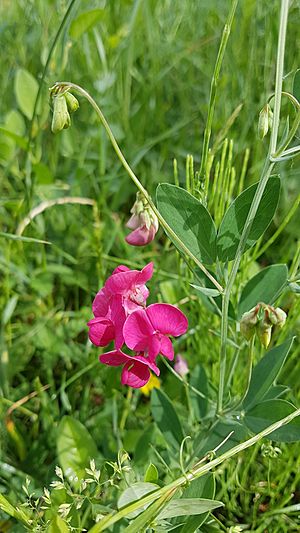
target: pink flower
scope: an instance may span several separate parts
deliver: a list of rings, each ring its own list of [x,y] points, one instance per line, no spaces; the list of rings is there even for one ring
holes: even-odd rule
[[[176,357],[175,366],[174,364],[174,369],[179,375],[183,377],[188,373],[189,373],[189,370],[187,362],[182,356],[178,354]]]
[[[146,308],[137,310],[127,317],[123,329],[123,333],[126,345],[132,350],[145,352],[151,361],[155,360],[156,356],[160,353],[170,360],[174,359],[174,352],[173,347],[168,335],[179,336],[186,332],[188,325],[187,319],[183,313],[173,305],[163,304],[153,304]]]
[[[92,343],[98,346],[105,346],[114,339],[117,350],[124,344],[123,327],[127,316],[135,310],[145,306],[149,292],[145,284],[152,276],[153,272],[153,263],[149,263],[141,271],[135,270],[130,270],[127,266],[121,265],[115,269],[113,273],[107,280],[103,288],[97,294],[93,302],[92,307],[93,313],[95,318],[88,322],[89,330],[89,337]]]
[[[137,193],[137,198],[131,210],[132,215],[126,225],[128,228],[133,230],[125,239],[128,244],[135,246],[143,246],[153,241],[154,238],[158,230],[158,220],[155,214],[152,210],[147,201],[140,193]]]
[[[138,355],[134,357],[128,355],[119,350],[113,350],[99,356],[99,360],[103,363],[110,366],[120,366],[124,365],[122,370],[121,381],[122,385],[127,385],[134,388],[139,388],[145,385],[149,381],[151,374],[149,368],[159,377],[160,372],[155,363],[148,360],[142,355]]]

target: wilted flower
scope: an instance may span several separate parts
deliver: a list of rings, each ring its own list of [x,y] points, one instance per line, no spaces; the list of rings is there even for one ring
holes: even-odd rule
[[[131,210],[132,215],[126,225],[128,228],[133,230],[125,239],[127,243],[136,246],[143,246],[153,241],[159,227],[157,218],[145,198],[138,192],[137,194],[137,198]]]
[[[259,116],[258,127],[258,135],[260,139],[263,139],[267,134],[269,130],[272,126],[273,114],[269,104],[266,104],[260,112]]]
[[[57,94],[59,95],[53,97],[53,115],[52,120],[51,129],[53,133],[57,133],[63,129],[65,129],[69,127],[71,123],[70,115],[69,114],[66,100],[64,95]]]
[[[248,312],[244,313],[241,318],[240,327],[241,334],[249,341],[254,335],[256,332],[260,341],[266,349],[269,345],[271,340],[272,330],[273,326],[283,327],[286,321],[287,315],[281,308],[275,308],[268,304],[262,302],[258,304]]]
[[[189,370],[187,362],[182,356],[178,354],[176,357],[176,360],[174,365],[174,369],[179,375],[183,377],[190,372],[189,371]]]
[[[243,314],[240,323],[240,328],[241,334],[247,339],[245,340],[250,340],[253,336],[255,333],[255,328],[258,322],[258,314],[260,307],[259,303],[258,305],[253,308],[249,311]]]

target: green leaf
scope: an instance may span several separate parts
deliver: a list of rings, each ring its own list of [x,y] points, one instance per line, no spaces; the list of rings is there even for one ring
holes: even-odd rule
[[[294,339],[289,339],[282,344],[271,349],[259,362],[254,368],[251,379],[249,389],[243,404],[243,408],[246,410],[250,409],[261,401],[273,384],[280,371],[291,348]]]
[[[164,436],[167,444],[173,446],[177,451],[184,437],[182,428],[176,412],[168,396],[159,389],[154,389],[151,394],[151,407],[152,415],[157,425]]]
[[[273,399],[277,399],[285,394],[289,391],[289,388],[285,386],[281,385],[274,385],[276,386],[271,386],[269,390],[267,392],[263,397],[263,401]]]
[[[129,487],[125,489],[125,490],[121,495],[118,501],[117,505],[118,509],[120,509],[138,500],[144,496],[161,488],[157,484],[146,482],[139,482],[133,484]],[[135,511],[130,512],[127,516],[127,518],[134,518],[144,511],[151,503],[151,502]]]
[[[189,250],[198,260],[207,264],[211,264],[215,262],[216,256],[216,229],[213,221],[208,211],[200,202],[184,189],[170,184],[162,183],[157,188],[156,195],[158,208],[161,214],[172,229]]]
[[[297,99],[300,103],[300,69],[297,69],[297,70],[294,77],[293,86],[293,94]]]
[[[179,516],[195,515],[199,515],[210,511],[224,505],[222,502],[214,500],[198,498],[190,498],[184,499],[182,498],[173,500],[164,508],[158,516],[157,520],[172,518]]]
[[[257,405],[246,414],[244,421],[247,426],[252,432],[257,433],[295,411],[295,407],[290,403],[284,400],[278,399],[273,400],[267,400]],[[300,418],[298,417],[293,420],[289,424],[274,431],[268,435],[268,439],[280,442],[292,442],[300,440]]]
[[[0,496],[0,509],[10,516],[14,517],[15,518],[28,526],[30,526],[31,522],[30,518],[24,510],[20,508],[15,508],[1,493]]]
[[[221,261],[233,260],[235,256],[251,204],[255,194],[258,184],[254,184],[240,194],[231,205],[225,214],[220,226],[217,239],[217,252],[218,256]],[[245,251],[255,244],[257,240],[261,237],[271,222],[276,210],[280,193],[280,177],[272,177],[268,181],[246,242]]]
[[[69,416],[64,416],[59,424],[57,431],[57,450],[59,462],[67,478],[76,486],[86,475],[85,468],[90,467],[90,460],[99,456],[99,454],[95,443],[88,431],[79,421]]]
[[[199,497],[211,500],[215,497],[215,482],[214,475],[210,473],[208,474],[192,481],[188,487],[184,491],[182,496],[184,499],[191,498],[199,498]],[[176,529],[176,533],[194,533],[206,520],[209,514],[208,512],[207,512],[197,516],[192,516],[187,519],[184,524],[182,524]]]
[[[208,396],[208,383],[206,374],[205,370],[201,364],[197,364],[194,368],[190,378],[190,383],[193,387],[206,396]],[[208,404],[207,399],[201,397],[192,391],[190,391],[190,397],[195,415],[198,420],[202,420],[206,414]]]
[[[246,312],[253,308],[259,302],[263,302],[267,304],[273,304],[287,285],[288,275],[288,270],[286,265],[282,264],[277,264],[265,268],[248,281],[242,292],[238,308],[238,319]]]
[[[140,533],[145,531],[145,527],[151,524],[156,516],[165,505],[166,500],[170,499],[170,495],[164,493],[161,497],[154,502],[142,513],[137,516],[134,521],[130,523],[130,524],[124,531],[124,533]],[[90,533],[94,530],[96,532],[95,525]]]
[[[190,284],[193,288],[200,292],[209,297],[215,297],[220,296],[220,292],[216,289],[199,286],[194,284]]]
[[[93,27],[99,20],[103,19],[104,13],[105,13],[104,9],[93,9],[80,14],[80,15],[71,22],[69,33],[72,38],[77,39],[84,33]]]
[[[243,424],[230,418],[229,419],[223,418],[214,425],[210,431],[204,430],[199,432],[194,442],[194,455],[200,458],[208,452],[220,445],[225,439],[225,441],[217,452],[218,455],[224,453],[238,444],[247,437],[248,432]]]
[[[65,521],[58,515],[51,520],[51,521],[47,529],[47,533],[68,533],[70,530]]]
[[[14,88],[17,101],[19,108],[30,121],[32,119],[34,107],[38,91],[38,83],[34,77],[27,70],[23,69],[18,69],[16,74]],[[37,113],[41,112],[40,111],[40,106],[38,106]]]
[[[145,482],[154,483],[156,483],[158,480],[158,471],[156,467],[153,463],[150,463],[145,474],[144,479]]]

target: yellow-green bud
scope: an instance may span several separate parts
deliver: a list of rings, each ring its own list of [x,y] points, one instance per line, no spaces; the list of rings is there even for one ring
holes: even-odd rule
[[[79,103],[76,97],[72,94],[68,92],[64,93],[64,94],[66,101],[68,109],[68,110],[70,113],[74,113],[79,107]]]
[[[262,139],[267,135],[270,125],[270,121],[272,121],[272,113],[269,104],[266,104],[260,112],[259,116],[258,125],[258,135],[260,139]]]
[[[263,321],[259,323],[258,332],[258,337],[265,349],[269,346],[271,340],[272,326],[273,325],[268,324]]]
[[[67,106],[66,100],[64,95],[53,96],[53,115],[52,120],[51,129],[53,133],[57,133],[63,129],[69,127],[71,123],[70,117]]]

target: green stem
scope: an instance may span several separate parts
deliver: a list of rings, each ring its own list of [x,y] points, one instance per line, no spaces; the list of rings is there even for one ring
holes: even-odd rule
[[[117,512],[109,514],[91,528],[87,533],[99,533],[110,527],[114,524],[134,511],[136,511],[169,493],[174,490],[183,486],[189,481],[191,481],[204,475],[220,464],[244,450],[252,446],[263,438],[267,436],[274,431],[289,423],[295,418],[300,415],[300,409],[298,409],[286,417],[276,422],[248,440],[235,446],[226,452],[212,460],[203,464],[203,461],[199,462],[183,476],[180,477],[164,487],[126,506]]]
[[[276,152],[276,147],[278,135],[280,110],[282,87],[282,81],[285,45],[285,38],[287,26],[288,4],[289,0],[282,0],[280,16],[280,24],[278,44],[275,91],[274,100],[275,100],[273,125],[269,150],[259,182],[245,223],[232,267],[225,290],[222,296],[221,342],[219,364],[219,386],[217,410],[218,414],[222,412],[223,404],[224,387],[226,370],[227,348],[228,318],[228,311],[231,292],[250,231],[266,186],[275,164],[271,159],[272,154]]]
[[[238,402],[242,404],[248,393],[250,385],[252,375],[253,361],[254,348],[255,336],[253,336],[249,344],[248,360],[247,371],[247,382],[245,392],[240,402]]]
[[[206,268],[192,253],[180,239],[164,219],[156,207],[147,191],[142,184],[131,168],[124,156],[114,136],[110,127],[101,110],[90,94],[81,87],[71,82],[57,82],[54,87],[68,88],[73,89],[86,98],[96,112],[102,124],[121,163],[139,191],[140,191],[157,217],[161,225],[170,236],[177,246],[187,254],[210,280],[219,291],[221,293],[223,292],[223,288],[218,282],[210,273]]]
[[[222,64],[228,40],[230,33],[235,12],[237,6],[238,0],[233,0],[231,6],[229,14],[224,28],[218,53],[212,78],[211,82],[207,121],[204,133],[203,148],[202,153],[201,164],[199,173],[200,179],[203,179],[205,175],[208,156],[211,133],[215,106],[217,89],[220,71]]]

